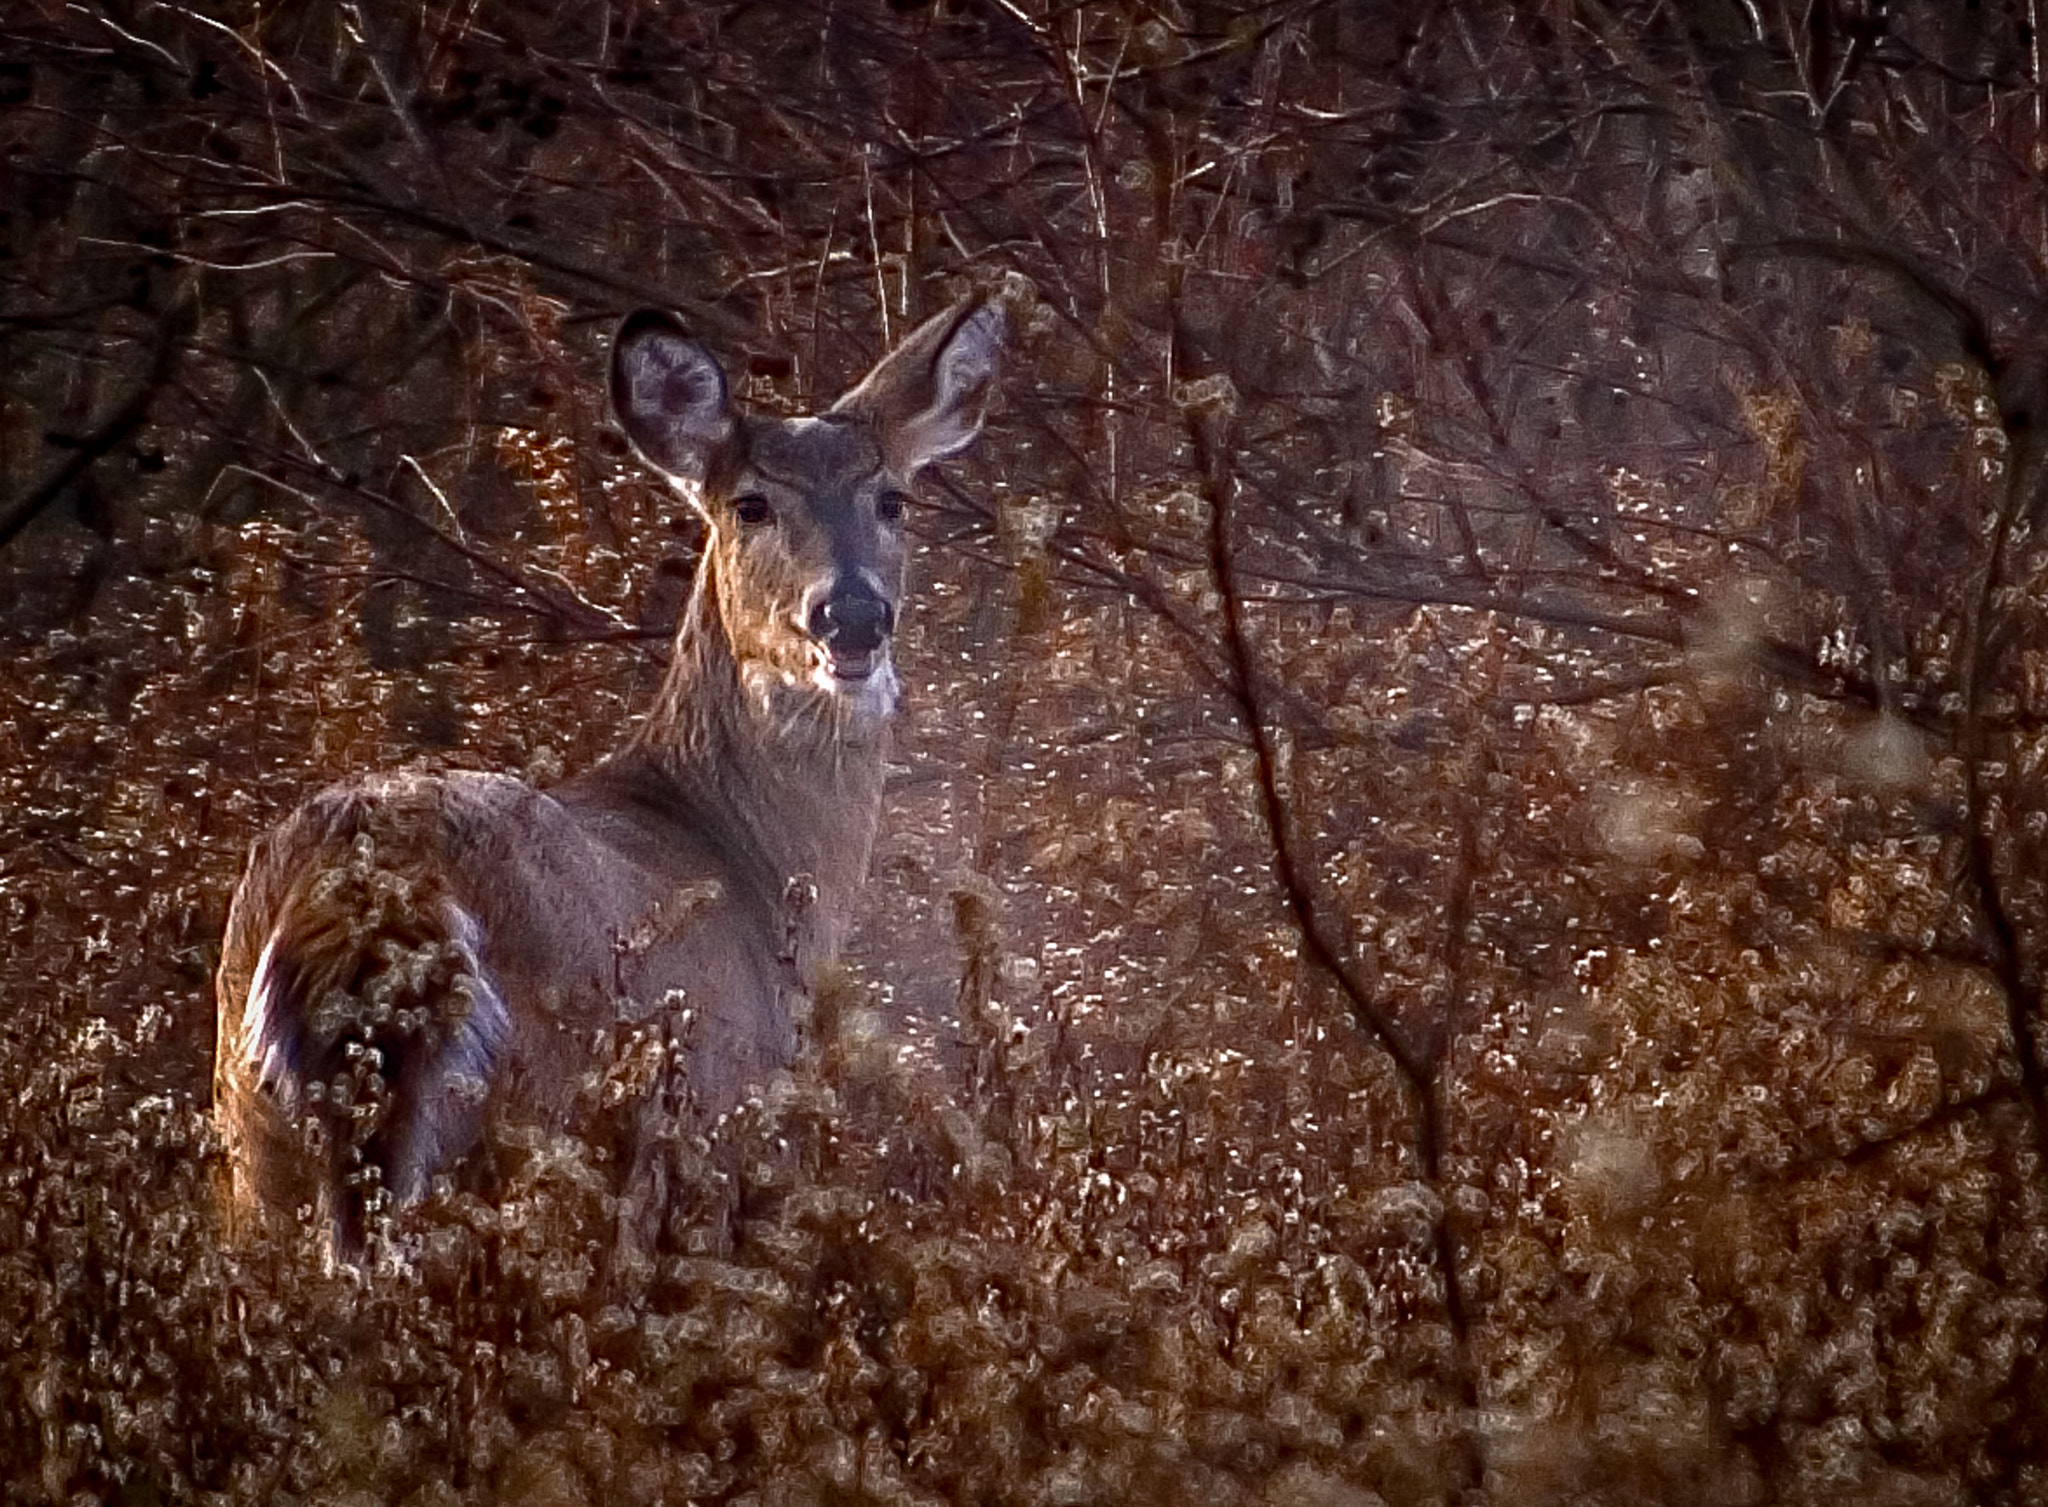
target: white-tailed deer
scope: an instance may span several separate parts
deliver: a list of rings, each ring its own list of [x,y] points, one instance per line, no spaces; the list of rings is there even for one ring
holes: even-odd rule
[[[657,703],[627,745],[586,772],[545,790],[500,775],[389,773],[319,792],[255,844],[231,908],[217,983],[216,1105],[229,1151],[231,1217],[306,1210],[344,1254],[360,1250],[367,1200],[378,1184],[397,1206],[420,1199],[437,1173],[460,1169],[494,1116],[508,1109],[546,1121],[566,1115],[595,1041],[623,1023],[669,1030],[687,1008],[687,1085],[700,1113],[719,1113],[795,1055],[808,978],[837,949],[864,881],[880,812],[887,727],[899,693],[889,648],[902,590],[904,490],[925,465],[963,450],[978,434],[1006,329],[1000,302],[972,299],[921,326],[824,414],[789,420],[734,411],[719,364],[666,313],[643,310],[624,321],[611,348],[611,403],[637,450],[705,514],[710,536]]]

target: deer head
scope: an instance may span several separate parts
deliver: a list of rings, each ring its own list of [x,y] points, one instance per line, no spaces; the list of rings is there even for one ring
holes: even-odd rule
[[[972,299],[922,325],[825,413],[791,420],[736,412],[717,360],[664,311],[641,311],[624,321],[614,341],[610,386],[615,412],[637,450],[703,515],[712,530],[700,593],[702,610],[715,614],[743,682],[770,706],[782,698],[822,700],[840,717],[877,720],[895,709],[899,689],[889,650],[901,599],[907,490],[924,466],[963,450],[979,433],[1006,328],[1001,305]]]

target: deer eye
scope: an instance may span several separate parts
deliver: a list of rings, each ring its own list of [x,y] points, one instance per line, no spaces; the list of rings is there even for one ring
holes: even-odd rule
[[[905,494],[899,491],[884,491],[877,497],[875,508],[878,519],[886,523],[894,523],[902,518],[907,502]]]
[[[767,498],[757,493],[748,493],[740,496],[733,501],[734,513],[742,525],[749,528],[759,527],[772,521],[774,517],[773,507]]]

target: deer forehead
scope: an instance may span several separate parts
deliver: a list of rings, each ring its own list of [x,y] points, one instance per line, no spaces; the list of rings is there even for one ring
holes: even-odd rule
[[[884,466],[881,448],[868,426],[849,416],[832,415],[784,420],[758,420],[749,426],[745,469],[766,480],[822,501],[846,496],[882,475]]]

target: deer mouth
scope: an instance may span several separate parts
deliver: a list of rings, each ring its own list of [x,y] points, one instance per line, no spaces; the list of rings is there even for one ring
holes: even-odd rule
[[[864,572],[861,576],[834,578],[829,587],[809,596],[799,624],[810,639],[816,659],[818,680],[828,688],[855,691],[888,665],[888,647],[895,614],[891,604]]]
[[[886,638],[881,644],[868,648],[835,647],[813,643],[812,686],[845,712],[860,717],[888,717],[899,705],[900,689]]]
[[[884,648],[855,649],[820,645],[819,650],[820,669],[831,682],[849,685],[857,685],[870,679],[886,660],[886,652]]]

